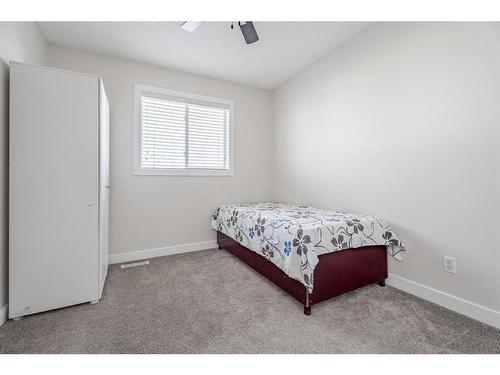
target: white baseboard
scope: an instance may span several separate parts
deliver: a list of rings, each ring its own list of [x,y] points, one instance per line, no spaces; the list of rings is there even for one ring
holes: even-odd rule
[[[500,329],[500,312],[491,309],[432,288],[398,276],[390,274],[386,282],[389,285],[396,288],[439,305],[469,317],[487,324]]]
[[[7,321],[8,317],[8,304],[3,305],[5,306],[0,307],[0,326],[1,326]]]
[[[114,254],[110,254],[108,263],[113,264],[134,261],[169,255],[184,253],[217,248],[217,243],[214,239],[213,241],[209,241],[177,245],[159,248],[141,250]]]

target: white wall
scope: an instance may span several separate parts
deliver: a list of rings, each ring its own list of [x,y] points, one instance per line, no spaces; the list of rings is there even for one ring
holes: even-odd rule
[[[455,23],[394,23],[375,25],[301,73],[276,91],[274,96],[276,161],[274,199],[377,215],[389,222],[407,245],[408,255],[404,262],[390,261],[390,272],[500,312],[500,245],[497,239],[500,221],[499,171],[500,147],[499,139],[500,117],[500,28],[495,24]],[[457,257],[458,274],[454,275],[443,272],[442,255]]]
[[[271,181],[272,131],[271,92],[175,71],[122,59],[54,46],[49,46],[49,65],[71,70],[99,75],[103,78],[109,101],[111,117],[111,254],[215,240],[215,234],[209,226],[211,214],[220,204],[250,201],[265,201],[270,199],[272,190]],[[137,82],[144,84],[205,95],[233,99],[235,103],[235,153],[233,177],[144,176],[133,176],[134,86]]]
[[[44,64],[46,60],[47,44],[36,23],[28,22],[17,23],[13,22],[0,22],[0,159],[0,241],[0,326],[3,322],[4,306],[6,306],[8,298],[8,254],[8,146],[9,90],[9,64],[10,60],[36,64]]]

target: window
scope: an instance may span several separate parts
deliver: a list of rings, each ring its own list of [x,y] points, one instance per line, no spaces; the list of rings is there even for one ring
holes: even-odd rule
[[[136,85],[135,175],[175,175],[228,176],[232,175],[232,158],[233,154],[232,145],[234,107],[232,101],[140,85]]]

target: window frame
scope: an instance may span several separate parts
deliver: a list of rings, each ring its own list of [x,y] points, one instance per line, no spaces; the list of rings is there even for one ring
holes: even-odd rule
[[[135,112],[134,117],[134,175],[140,176],[233,176],[234,172],[234,101],[227,99],[173,90],[142,84],[136,84],[135,89],[134,108]],[[214,169],[172,168],[144,169],[141,167],[142,147],[142,126],[141,117],[142,113],[141,100],[143,92],[153,95],[159,98],[163,97],[167,100],[172,99],[172,97],[180,99],[180,101],[185,100],[189,103],[209,105],[213,104],[214,106],[221,105],[229,107],[229,169]]]

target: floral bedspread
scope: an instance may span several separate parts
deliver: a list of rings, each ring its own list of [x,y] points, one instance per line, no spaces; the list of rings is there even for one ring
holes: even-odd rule
[[[225,234],[241,244],[265,257],[288,275],[304,284],[308,291],[312,292],[314,283],[313,276],[314,270],[319,260],[319,255],[351,248],[374,245],[386,245],[389,255],[400,261],[404,258],[405,250],[403,244],[388,224],[376,217],[355,214],[337,211],[330,211],[308,206],[296,206],[279,203],[260,203],[256,204],[239,204],[222,206],[213,214],[211,222],[212,228]]]

